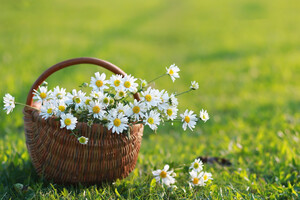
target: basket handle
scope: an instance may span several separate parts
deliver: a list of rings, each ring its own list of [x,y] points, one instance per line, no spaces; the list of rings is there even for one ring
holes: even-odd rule
[[[121,74],[119,75],[125,76],[126,74],[125,72],[113,64],[106,61],[95,58],[87,57],[79,57],[81,58],[77,58],[66,60],[62,62],[56,64],[49,68],[41,74],[32,86],[27,97],[27,101],[26,102],[27,105],[32,106],[33,104],[33,91],[37,89],[50,75],[57,71],[70,66],[80,64],[92,64],[97,65],[106,69],[116,74]],[[138,92],[133,95],[135,99],[140,100]]]

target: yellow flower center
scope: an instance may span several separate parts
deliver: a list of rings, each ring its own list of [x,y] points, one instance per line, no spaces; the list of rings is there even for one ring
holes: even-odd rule
[[[150,102],[152,99],[151,95],[149,94],[148,93],[145,97],[146,101]]]
[[[114,104],[114,99],[110,99],[109,102],[109,104]]]
[[[205,119],[205,115],[203,115],[202,118]]]
[[[142,82],[142,87],[146,87],[147,83],[146,82]]]
[[[122,91],[120,91],[119,94],[120,97],[123,97],[124,96],[124,92]]]
[[[82,137],[80,137],[79,140],[80,143],[82,144],[86,143],[86,138]]]
[[[73,100],[74,102],[78,104],[82,101],[81,100],[79,97],[75,96],[74,95]]]
[[[117,111],[120,113],[124,113],[124,110],[120,109]]]
[[[62,112],[66,111],[65,110],[65,106],[61,105],[57,108]]]
[[[160,176],[162,178],[166,178],[167,177],[167,173],[165,171],[161,171]]]
[[[62,99],[62,93],[57,93],[56,97],[59,99]]]
[[[47,111],[48,114],[51,114],[52,112],[52,108],[49,108]]]
[[[197,163],[194,163],[194,167],[196,170],[199,166],[199,163],[195,162]]]
[[[103,103],[108,104],[109,103],[109,99],[108,98],[104,98],[103,101]]]
[[[93,109],[93,113],[99,113],[101,109],[100,108],[99,106],[94,106]]]
[[[91,100],[90,99],[86,99],[85,104],[88,105],[90,104]]]
[[[154,123],[154,119],[151,117],[149,117],[147,121],[148,121],[149,124],[153,124]]]
[[[47,94],[43,92],[41,92],[40,95],[41,98],[44,99],[47,97]]]
[[[191,122],[190,121],[190,117],[189,116],[185,116],[184,121],[187,123]]]
[[[203,177],[204,180],[206,181],[208,178],[209,177],[205,174]]]
[[[103,85],[103,81],[99,80],[97,80],[95,84],[96,84],[97,87],[102,87]]]
[[[64,121],[65,125],[68,126],[72,124],[70,123],[72,123],[70,118],[66,118]]]
[[[128,88],[132,85],[131,84],[129,81],[125,81],[124,84],[125,87]]]
[[[167,114],[170,116],[172,116],[173,113],[172,109],[167,109]]]
[[[194,178],[193,180],[193,184],[198,184],[199,183],[199,179],[198,178]]]
[[[171,68],[169,71],[170,76],[171,75],[175,74],[174,73],[174,72]]]
[[[113,121],[115,126],[118,127],[121,125],[121,120],[117,118]]]
[[[114,84],[117,88],[120,84],[120,80],[115,80],[114,83]]]
[[[140,111],[140,107],[136,106],[134,106],[133,109],[132,109],[135,114],[139,113]]]

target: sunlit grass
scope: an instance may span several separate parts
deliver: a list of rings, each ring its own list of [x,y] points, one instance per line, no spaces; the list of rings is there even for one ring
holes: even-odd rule
[[[88,0],[83,2],[65,1],[1,1],[0,8],[0,97],[9,92],[21,102],[25,102],[30,87],[40,74],[50,66],[66,59],[85,56],[101,58],[117,65],[129,74],[149,80],[161,74],[171,64],[176,63],[181,69],[180,78],[173,83],[167,76],[157,81],[155,86],[160,89],[166,88],[170,91],[184,91],[193,79],[200,83],[200,90],[179,97],[181,112],[187,107],[199,111],[202,107],[209,111],[211,119],[192,132],[183,132],[180,125],[161,127],[156,135],[146,128],[136,169],[129,177],[113,185],[68,187],[61,186],[44,181],[35,174],[27,151],[24,137],[22,108],[17,108],[10,116],[0,111],[0,199],[14,199],[32,196],[37,199],[62,199],[131,198],[174,199],[178,198],[247,199],[267,198],[276,199],[299,199],[299,180],[300,82],[300,59],[299,55],[300,37],[300,3],[293,1],[242,1],[234,0],[221,2],[209,1],[130,1],[100,2]],[[167,163],[173,166],[189,164],[198,156],[215,156],[229,159],[232,163],[232,167],[224,167],[217,165],[205,165],[207,171],[212,172],[214,180],[209,187],[190,190],[184,181],[185,176],[182,172],[177,178],[182,182],[174,193],[167,192],[158,186],[151,185],[152,176],[151,171],[156,168],[161,168]],[[60,85],[70,89],[89,81],[89,77],[100,68],[94,66],[82,65],[62,70],[47,79],[51,88]],[[20,194],[13,186],[17,183],[30,186],[28,193]]]

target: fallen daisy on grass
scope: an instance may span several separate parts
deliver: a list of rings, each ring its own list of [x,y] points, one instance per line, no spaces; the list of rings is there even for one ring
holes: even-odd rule
[[[194,170],[192,171],[201,172],[199,171],[203,170],[203,162],[199,159],[195,159],[193,163],[191,164],[190,169]]]
[[[212,174],[207,172],[203,172],[203,162],[199,159],[195,159],[193,163],[191,163],[191,168],[190,166],[191,171],[189,172],[190,176],[190,185],[194,187],[195,186],[205,186],[208,181],[208,180],[212,180]]]
[[[203,179],[204,183],[205,183],[209,180],[213,180],[212,175],[211,173],[205,172],[201,172],[200,175]]]
[[[191,171],[190,174],[191,180],[190,182],[192,186],[204,186],[205,184],[203,178],[200,173],[199,173],[196,171]]]
[[[173,178],[177,175],[173,172],[173,170],[168,171],[169,169],[169,165],[165,165],[163,169],[162,170],[158,169],[158,170],[152,172],[153,176],[154,175],[156,182],[160,183],[161,184],[165,184],[166,186],[170,186],[175,183],[175,178]]]

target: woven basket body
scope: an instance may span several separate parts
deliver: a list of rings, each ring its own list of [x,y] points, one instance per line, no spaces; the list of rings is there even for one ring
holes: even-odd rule
[[[90,127],[85,123],[78,122],[76,126],[79,135],[89,138],[88,144],[84,145],[80,144],[75,137],[70,135],[70,131],[60,128],[60,122],[53,117],[46,120],[41,118],[38,111],[31,108],[25,107],[23,111],[24,115],[24,123],[26,140],[26,144],[33,164],[38,174],[46,179],[57,183],[70,184],[75,184],[79,183],[86,184],[96,184],[105,181],[109,182],[126,177],[135,167],[139,152],[144,128],[142,124],[133,125],[130,129],[130,138],[127,137],[127,134],[117,134],[112,132],[100,124],[94,124]],[[28,105],[34,106],[31,96],[27,102]]]

